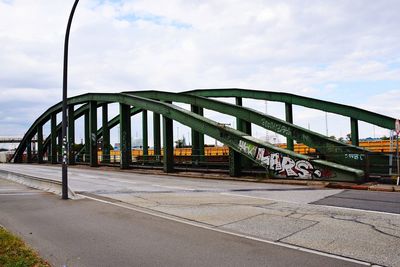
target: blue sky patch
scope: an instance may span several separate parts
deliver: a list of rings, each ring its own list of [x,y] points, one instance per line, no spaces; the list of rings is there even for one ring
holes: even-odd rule
[[[192,27],[190,24],[188,24],[174,20],[169,19],[166,17],[150,14],[145,14],[141,15],[135,14],[130,14],[128,15],[120,16],[116,19],[132,22],[141,21],[146,21],[154,23],[154,24],[168,26],[174,27],[180,29],[188,29]]]

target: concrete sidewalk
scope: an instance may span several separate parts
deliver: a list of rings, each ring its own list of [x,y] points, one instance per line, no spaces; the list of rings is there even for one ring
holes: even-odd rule
[[[73,189],[80,191],[80,195],[121,207],[131,208],[209,228],[233,233],[278,244],[295,246],[385,266],[400,266],[400,215],[396,214],[316,205],[311,203],[342,192],[344,190],[324,190],[302,186],[253,184],[228,181],[207,181],[174,177],[135,175],[131,173],[110,172],[76,169],[70,169],[71,184]],[[43,176],[51,176],[52,168],[31,171],[37,175],[41,171]],[[399,193],[392,193],[395,199],[400,198]]]
[[[113,203],[118,199],[120,205],[125,206],[131,205],[205,225],[218,229],[283,244],[288,244],[347,257],[385,266],[400,266],[400,215],[370,212],[298,203],[285,202],[227,193],[216,196],[211,193],[149,193],[127,194],[100,194],[95,195],[89,194],[84,195]]]
[[[143,213],[124,207],[119,207],[87,199],[65,201],[52,194],[31,189],[0,178],[0,224],[21,237],[54,266],[75,267],[108,267],[112,266],[125,267],[137,266],[184,267],[225,266],[229,267],[254,266],[295,267],[301,266],[314,267],[326,266],[339,267],[355,267],[364,265],[357,262],[309,252],[296,248],[290,248],[219,232],[210,229],[206,229]]]

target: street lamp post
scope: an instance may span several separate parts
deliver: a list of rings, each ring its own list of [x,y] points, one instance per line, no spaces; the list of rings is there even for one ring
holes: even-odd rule
[[[68,199],[68,178],[67,161],[69,149],[67,143],[67,78],[68,70],[67,72],[68,64],[68,52],[69,34],[73,16],[79,0],[75,0],[74,4],[71,11],[68,22],[65,36],[64,51],[63,79],[63,84],[62,107],[62,199]]]

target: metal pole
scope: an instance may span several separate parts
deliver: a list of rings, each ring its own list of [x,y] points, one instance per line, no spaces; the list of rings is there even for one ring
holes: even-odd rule
[[[326,111],[325,113],[325,124],[326,130],[325,128],[326,132],[326,136],[329,136],[328,125],[328,115]]]
[[[68,63],[68,47],[70,28],[72,23],[72,19],[79,0],[75,0],[74,4],[71,11],[68,22],[65,36],[64,51],[63,79],[63,85],[62,108],[62,158],[62,199],[68,199],[68,180],[67,159],[68,155],[67,136],[67,77],[68,71],[67,73]]]
[[[396,146],[397,162],[397,186],[399,186],[400,178],[400,166],[399,151],[399,146],[398,142],[399,140],[399,136],[397,133],[396,137],[397,135],[396,142]]]

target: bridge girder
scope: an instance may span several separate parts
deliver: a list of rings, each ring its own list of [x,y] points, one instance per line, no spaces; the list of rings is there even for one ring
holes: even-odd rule
[[[250,109],[210,99],[206,97],[225,97],[250,98],[284,102],[288,105],[295,104],[320,109],[320,106],[311,106],[311,103],[324,103],[324,110],[348,116],[352,119],[352,125],[356,128],[355,122],[360,119],[371,123],[380,116],[386,122],[378,124],[387,126],[395,120],[392,118],[356,108],[328,102],[328,108],[325,101],[281,93],[262,92],[253,90],[231,89],[221,90],[198,90],[177,94],[153,91],[120,93],[116,94],[86,94],[68,99],[68,106],[84,104],[74,114],[74,120],[88,112],[88,102],[94,111],[99,106],[105,106],[109,103],[116,103],[135,107],[130,109],[129,115],[148,110],[156,114],[161,114],[167,120],[174,120],[186,125],[202,135],[206,134],[222,142],[241,155],[264,167],[271,176],[282,177],[283,173],[289,176],[300,178],[303,173],[307,173],[309,179],[317,178],[321,179],[359,181],[364,175],[363,171],[335,163],[313,158],[295,153],[289,150],[279,148],[250,136],[248,133],[223,126],[196,113],[162,101],[173,102],[180,102],[190,104],[194,107],[210,109],[230,115],[249,123],[253,123],[286,136],[317,148],[327,153],[338,152],[334,147],[338,142],[287,122]],[[61,110],[61,103],[51,107],[36,120],[24,137],[25,142],[29,142],[38,130],[38,126],[42,125]],[[355,146],[346,146],[340,149],[340,154],[351,153],[362,153],[361,149]],[[93,124],[91,133],[99,138],[102,134],[102,129]],[[20,146],[13,157],[15,162],[20,161],[24,149]],[[107,128],[111,128],[120,123],[120,117],[118,116],[108,122]],[[92,148],[91,159],[97,155]],[[289,130],[284,132],[278,130],[285,127]],[[58,129],[53,128],[54,134]],[[167,165],[166,170],[171,170]],[[144,114],[143,119],[148,118]]]
[[[291,139],[305,144],[310,147],[317,149],[317,151],[324,155],[325,159],[339,163],[352,166],[359,164],[358,160],[351,158],[345,156],[349,154],[365,154],[368,150],[355,146],[346,144],[323,135],[285,121],[255,110],[237,105],[211,99],[195,95],[183,93],[173,93],[157,91],[139,91],[137,92],[125,92],[128,94],[154,99],[166,101],[171,101],[188,104],[230,115],[240,119],[238,125],[242,124],[242,122],[253,123],[261,127],[279,134]],[[237,128],[243,130],[251,135],[251,126]],[[289,116],[291,122],[293,118]],[[353,165],[351,161],[356,161]]]
[[[184,92],[186,93],[206,97],[213,97],[217,98],[224,97],[239,97],[253,99],[263,100],[286,103],[323,111],[340,115],[362,121],[390,130],[394,129],[396,119],[391,117],[380,114],[359,108],[347,105],[301,96],[288,93],[278,92],[264,91],[235,88],[224,88],[222,89],[200,89]]]

